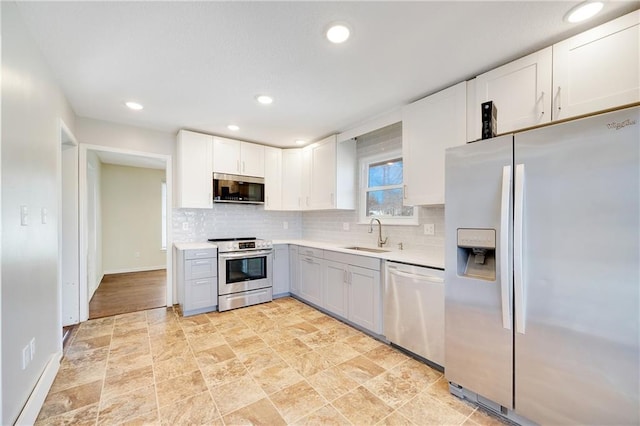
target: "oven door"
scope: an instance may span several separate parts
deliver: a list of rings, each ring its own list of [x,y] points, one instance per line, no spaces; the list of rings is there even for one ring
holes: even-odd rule
[[[218,255],[219,262],[218,275],[218,295],[226,295],[263,288],[272,287],[272,264],[273,250],[255,250],[257,251],[222,253]]]

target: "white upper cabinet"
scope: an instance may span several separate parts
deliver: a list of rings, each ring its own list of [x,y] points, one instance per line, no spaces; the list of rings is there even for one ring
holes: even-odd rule
[[[282,149],[273,147],[268,147],[264,146],[264,153],[265,159],[264,163],[265,167],[264,173],[265,183],[265,197],[264,210],[282,210]]]
[[[265,164],[264,159],[265,157],[264,146],[262,145],[244,142],[241,142],[241,172],[240,174],[248,176],[265,177]]]
[[[210,208],[212,204],[212,136],[184,130],[180,130],[178,134],[176,152],[177,150],[177,198],[176,207],[181,208]]]
[[[554,120],[563,119],[607,109],[640,101],[640,10],[631,13],[553,45]]]
[[[481,104],[488,101],[493,101],[497,111],[497,133],[506,133],[519,129],[549,122],[551,121],[552,83],[552,48],[549,47],[478,76],[475,80],[475,86],[476,96],[471,113],[473,119],[472,140],[480,139],[482,126],[481,113]]]
[[[410,104],[403,108],[402,115],[403,161],[404,205],[421,205],[444,204],[444,172],[445,150],[450,147],[464,144],[466,139],[466,81]]]
[[[311,145],[305,149],[309,151],[310,163],[309,198],[308,208],[314,210],[334,208],[335,204],[336,188],[336,136],[332,136]]]
[[[264,177],[265,173],[264,155],[264,146],[256,144],[220,137],[213,137],[213,172],[249,176]]]
[[[308,192],[305,196],[304,208],[311,210],[338,209],[355,209],[355,191],[356,161],[355,138],[338,143],[336,135],[333,135],[309,146],[304,148],[303,157],[303,164],[307,164],[306,172],[308,173],[306,183]],[[303,177],[303,185],[305,185],[305,181]],[[305,187],[303,186],[303,196]]]
[[[282,149],[282,199],[281,210],[302,210],[302,191],[302,149]]]

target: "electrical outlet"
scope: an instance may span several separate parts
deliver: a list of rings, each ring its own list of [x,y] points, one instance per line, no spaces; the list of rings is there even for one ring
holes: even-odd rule
[[[348,222],[344,222],[342,225],[344,231],[349,231],[350,229],[350,224]]]
[[[183,222],[182,225],[182,229],[183,231],[187,231],[189,229],[189,225],[188,222]]]
[[[30,351],[30,360],[33,360],[34,356],[35,358],[36,349],[36,345],[35,338],[36,337],[32,338],[29,345]]]
[[[288,228],[288,223],[287,221],[283,221],[283,229],[287,230]]]
[[[431,235],[431,236],[435,235],[435,224],[424,224],[424,234],[427,235]]]

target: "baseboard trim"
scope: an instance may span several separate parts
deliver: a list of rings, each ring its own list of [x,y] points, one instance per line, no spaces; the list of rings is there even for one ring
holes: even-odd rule
[[[161,265],[157,266],[149,266],[130,268],[126,268],[110,270],[105,270],[104,273],[105,275],[110,274],[131,273],[134,272],[139,272],[152,271],[157,270],[166,269],[166,265]]]
[[[15,425],[34,425],[44,402],[57,374],[60,366],[60,362],[62,358],[62,352],[57,352],[52,354],[43,372],[31,393],[18,418]]]

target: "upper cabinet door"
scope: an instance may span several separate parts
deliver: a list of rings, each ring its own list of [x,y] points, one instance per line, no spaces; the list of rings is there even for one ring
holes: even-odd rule
[[[551,121],[552,83],[552,47],[542,50],[480,75],[476,79],[476,100],[472,110],[474,127],[470,133],[473,137],[472,140],[480,139],[482,126],[480,105],[485,102],[493,101],[497,110],[497,132],[501,134]]]
[[[240,161],[241,157],[241,142],[236,140],[218,137],[213,137],[213,171],[219,173],[236,174],[236,175],[241,173],[241,165]]]
[[[282,210],[282,177],[283,173],[282,168],[282,149],[273,147],[264,147],[264,151],[265,159],[264,163],[265,193],[265,197],[264,210]]]
[[[212,139],[209,135],[182,130],[178,133],[177,148],[177,178],[178,186],[176,207],[181,208],[210,208],[212,204]]]
[[[264,177],[265,175],[265,147],[262,145],[244,142],[241,143],[240,158],[240,174],[245,176]]]
[[[336,198],[336,157],[337,153],[336,136],[333,135],[306,148],[310,153],[311,175],[309,193],[309,209],[330,209],[335,208]]]
[[[466,81],[410,104],[402,109],[402,140],[404,197],[403,204],[408,206],[438,204],[444,204],[444,174],[445,150],[450,147],[464,144],[466,139]]]
[[[220,137],[213,137],[213,168],[214,172],[259,177],[264,177],[264,146],[256,144]]]
[[[631,13],[575,36],[553,46],[554,120],[562,119],[595,112],[640,101],[640,10]]]
[[[282,152],[282,210],[302,210],[302,199],[302,149],[283,149]]]

